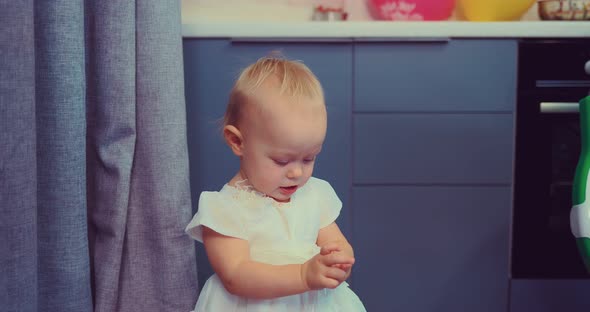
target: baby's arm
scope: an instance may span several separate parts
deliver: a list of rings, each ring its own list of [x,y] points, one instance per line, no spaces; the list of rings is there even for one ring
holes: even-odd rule
[[[245,240],[231,237],[220,234],[206,227],[203,227],[203,240],[210,263],[224,285],[228,292],[241,297],[261,299],[267,299],[302,293],[312,289],[335,288],[345,279],[345,272],[332,266],[341,263],[351,264],[355,260],[343,253],[334,253],[328,248],[323,249],[322,252],[303,264],[273,265],[252,261],[249,255],[249,243]]]
[[[346,239],[335,222],[334,222],[329,225],[321,229],[320,229],[316,243],[319,246],[323,248],[328,248],[332,249],[335,248],[342,253],[354,259],[354,252],[352,247]],[[352,263],[341,263],[334,266],[340,268],[346,272],[346,279],[350,276],[351,271]]]

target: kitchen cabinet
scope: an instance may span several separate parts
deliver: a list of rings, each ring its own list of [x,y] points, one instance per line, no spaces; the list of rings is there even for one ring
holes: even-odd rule
[[[355,42],[355,83],[354,106],[355,112],[513,112],[516,93],[516,68],[517,46],[516,40],[435,39],[416,42],[397,42],[393,38],[391,42]]]
[[[314,176],[330,181],[343,203],[343,210],[337,222],[344,233],[350,236],[350,221],[351,207],[349,201],[349,191],[351,183],[351,139],[351,122],[350,113],[352,109],[352,46],[350,42],[342,41],[325,43],[298,39],[275,41],[251,39],[184,39],[185,86],[192,199],[195,213],[199,195],[204,190],[218,190],[237,173],[239,165],[238,159],[224,143],[221,133],[221,122],[227,102],[229,92],[241,69],[272,51],[279,51],[287,58],[301,60],[317,75],[324,89],[328,114],[328,130],[324,146],[316,162]],[[213,273],[201,244],[197,244],[197,257],[200,286]]]
[[[509,289],[508,262],[510,225],[517,45],[515,40],[438,39],[433,41],[360,40],[344,39],[322,41],[307,39],[184,39],[185,84],[192,196],[195,206],[201,191],[219,189],[237,170],[238,162],[222,140],[217,120],[223,116],[229,90],[242,67],[273,50],[281,49],[288,58],[303,60],[318,76],[324,87],[329,118],[327,138],[314,175],[330,181],[343,201],[345,209],[337,222],[354,245],[357,260],[350,284],[370,311],[507,311]],[[203,248],[198,244],[198,267],[201,286],[211,273]]]
[[[517,45],[515,40],[490,40],[456,39],[415,42],[355,42],[355,82],[353,112],[353,169],[352,216],[353,241],[358,258],[354,274],[355,287],[369,310],[390,311],[505,311],[508,303],[512,167],[513,151]]]
[[[353,193],[354,246],[357,259],[353,272],[356,292],[363,299],[368,311],[506,311],[508,291],[508,247],[511,191],[509,186],[487,186],[410,185],[354,186]]]
[[[393,113],[361,114],[355,113],[353,119],[354,123],[353,144],[354,148],[353,159],[354,184],[498,184],[507,185],[511,183],[512,177],[513,114],[481,114],[459,113],[448,114],[426,113]]]

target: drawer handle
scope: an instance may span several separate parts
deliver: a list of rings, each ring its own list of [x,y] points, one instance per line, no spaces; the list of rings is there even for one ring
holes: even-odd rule
[[[451,39],[448,37],[368,37],[366,38],[354,38],[353,41],[360,43],[437,43],[444,44],[449,43]]]
[[[349,38],[316,38],[294,37],[291,38],[287,37],[237,37],[229,39],[232,44],[259,43],[351,43],[353,39]]]
[[[540,105],[540,111],[543,113],[575,113],[579,112],[579,104],[575,102],[541,102]]]
[[[235,37],[230,39],[231,42],[236,44],[241,43],[350,43],[354,42],[361,43],[443,43],[441,44],[448,43],[451,39],[448,37],[378,37],[356,38],[349,38],[345,37],[341,38],[306,37],[305,37]]]

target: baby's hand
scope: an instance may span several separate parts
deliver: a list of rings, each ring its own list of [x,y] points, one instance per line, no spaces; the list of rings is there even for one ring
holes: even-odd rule
[[[336,246],[326,246],[321,249],[319,254],[316,255],[301,266],[301,274],[302,280],[305,284],[307,289],[312,290],[327,288],[333,289],[340,285],[347,277],[347,271],[335,266],[338,265],[346,265],[351,266],[354,262],[354,258],[339,252],[341,250]]]
[[[341,250],[337,243],[329,243],[324,246],[322,246],[320,253],[324,254],[335,253],[340,252]],[[340,269],[346,272],[345,281],[350,275],[352,266],[354,262],[350,264],[346,263],[337,263],[332,266]]]

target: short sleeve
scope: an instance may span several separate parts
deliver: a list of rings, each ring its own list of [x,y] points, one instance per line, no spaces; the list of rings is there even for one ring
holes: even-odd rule
[[[334,222],[339,215],[342,207],[342,202],[338,197],[335,191],[330,184],[326,181],[320,179],[316,179],[316,187],[318,191],[320,206],[320,228],[327,226]]]
[[[185,232],[192,238],[203,243],[202,231],[202,227],[205,226],[223,235],[244,239],[247,239],[242,220],[239,210],[235,208],[232,201],[218,192],[202,192],[199,199],[198,207],[198,211],[187,226]]]

